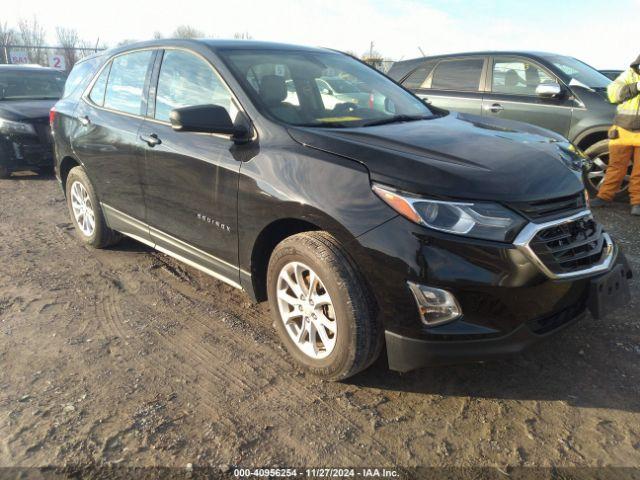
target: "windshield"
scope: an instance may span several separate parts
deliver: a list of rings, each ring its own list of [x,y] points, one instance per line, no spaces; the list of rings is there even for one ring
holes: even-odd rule
[[[220,52],[247,93],[264,112],[287,124],[326,127],[355,127],[397,120],[404,121],[433,116],[431,112],[424,103],[376,71],[346,55],[332,52],[314,52],[279,50],[228,50]]]
[[[0,100],[59,99],[62,95],[64,88],[66,76],[63,72],[41,71],[35,70],[24,70],[0,71]]]
[[[560,56],[546,56],[545,58],[567,75],[574,81],[574,85],[576,84],[596,89],[606,88],[610,82],[610,79],[592,67],[572,57]]]

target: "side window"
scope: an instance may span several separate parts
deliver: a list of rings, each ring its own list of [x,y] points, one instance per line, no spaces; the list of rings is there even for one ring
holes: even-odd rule
[[[461,60],[446,60],[439,63],[433,75],[431,87],[434,89],[456,90],[463,91],[475,91],[479,89],[480,80],[484,61],[483,59],[463,59]]]
[[[410,89],[414,89],[421,88],[426,79],[433,69],[435,65],[435,62],[427,62],[415,69],[402,83],[403,87]]]
[[[153,52],[148,50],[121,55],[115,58],[112,62],[104,98],[104,107],[127,113],[139,115],[141,112],[141,107],[144,84],[150,60]]]
[[[102,71],[93,86],[89,95],[90,100],[97,105],[102,106],[104,105],[105,92],[111,66],[110,62]]]
[[[66,81],[62,98],[66,98],[72,96],[79,98],[87,84],[94,74],[100,64],[100,57],[79,62],[75,65],[69,75]]]
[[[521,59],[496,59],[493,66],[492,85],[492,92],[520,95],[535,95],[535,91],[537,86],[544,83],[554,83],[555,81],[546,71],[531,63]]]
[[[164,54],[159,76],[156,98],[155,118],[162,121],[168,121],[171,110],[182,107],[211,104],[219,105],[227,109],[232,120],[236,117],[238,110],[233,101],[233,97],[210,65],[193,54],[178,50],[167,50]]]

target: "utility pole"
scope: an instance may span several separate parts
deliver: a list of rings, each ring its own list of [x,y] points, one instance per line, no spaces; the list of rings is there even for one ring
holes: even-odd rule
[[[421,53],[423,57],[426,57],[426,55],[420,46],[418,46],[418,48]]]
[[[372,58],[373,57],[373,53],[374,43],[372,40],[370,43],[370,53],[369,58]]]

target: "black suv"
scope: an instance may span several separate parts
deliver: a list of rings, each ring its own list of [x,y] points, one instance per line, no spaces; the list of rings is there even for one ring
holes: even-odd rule
[[[591,195],[595,195],[604,178],[609,159],[607,133],[613,121],[616,106],[609,103],[606,92],[610,79],[592,67],[574,58],[550,53],[513,51],[509,52],[480,52],[419,58],[395,63],[387,75],[435,106],[486,117],[522,121],[555,131],[583,150],[590,158],[585,170],[585,183]],[[626,180],[618,197],[623,197],[629,187]]]
[[[172,41],[140,43],[107,52],[75,67],[90,72],[72,93],[57,103],[53,123],[58,176],[65,193],[72,220],[83,243],[99,248],[114,244],[124,234],[176,258],[246,292],[255,301],[269,300],[278,332],[290,355],[304,368],[328,379],[343,379],[371,365],[386,344],[390,368],[405,371],[421,365],[485,359],[514,353],[583,316],[589,307],[597,317],[628,298],[628,268],[616,245],[593,218],[586,204],[579,151],[560,136],[540,128],[431,108],[377,71],[347,55],[328,50],[246,41]],[[325,77],[340,78],[369,92],[345,102],[327,99],[316,80]]]
[[[49,122],[50,109],[63,93],[66,75],[58,70],[36,66],[0,65],[0,178],[7,178],[12,172],[22,170],[53,171],[53,150]]]

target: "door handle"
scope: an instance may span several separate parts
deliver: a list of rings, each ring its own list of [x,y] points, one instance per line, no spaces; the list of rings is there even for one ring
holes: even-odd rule
[[[86,116],[82,116],[78,117],[78,119],[83,126],[87,126],[90,124],[90,120],[88,116],[84,115]]]
[[[494,113],[497,113],[504,110],[504,107],[498,103],[495,103],[491,105],[487,105],[485,108],[485,110],[490,111]]]
[[[151,147],[153,147],[162,143],[161,141],[155,133],[151,133],[153,134],[145,135],[140,135],[139,139],[145,142]]]

